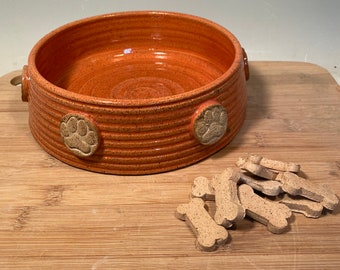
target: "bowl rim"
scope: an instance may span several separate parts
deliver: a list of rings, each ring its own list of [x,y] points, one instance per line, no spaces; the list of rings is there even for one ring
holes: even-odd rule
[[[92,104],[106,106],[117,106],[121,107],[123,105],[127,107],[144,106],[151,106],[167,104],[173,104],[177,102],[194,98],[194,97],[204,95],[211,91],[213,88],[218,87],[224,84],[237,73],[242,66],[243,62],[243,53],[242,48],[237,38],[228,30],[224,27],[208,19],[194,15],[184,13],[168,11],[147,10],[143,11],[133,11],[115,12],[92,16],[70,22],[59,27],[44,36],[35,44],[30,53],[28,59],[28,69],[30,80],[34,80],[34,84],[39,85],[53,94],[62,98],[87,104]],[[235,49],[235,55],[234,60],[231,65],[222,75],[210,82],[200,87],[179,94],[163,97],[143,99],[130,99],[110,98],[98,97],[76,93],[56,85],[47,80],[44,76],[40,74],[36,65],[36,56],[43,45],[52,37],[70,28],[89,23],[96,20],[103,20],[109,18],[125,16],[133,16],[139,15],[150,16],[158,15],[169,16],[180,18],[183,18],[196,21],[203,24],[206,24],[216,29],[228,37]]]

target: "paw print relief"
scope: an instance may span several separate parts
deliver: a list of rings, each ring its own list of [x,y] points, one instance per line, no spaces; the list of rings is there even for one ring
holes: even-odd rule
[[[93,155],[99,146],[99,141],[100,139],[96,125],[87,118],[81,115],[75,114],[68,114],[63,117],[60,124],[60,132],[64,143],[71,152],[76,155],[80,157],[87,157]]]
[[[223,137],[226,132],[227,128],[227,113],[222,105],[214,101],[207,101],[199,107],[195,114],[192,127],[195,138],[203,145],[211,145],[217,142]]]

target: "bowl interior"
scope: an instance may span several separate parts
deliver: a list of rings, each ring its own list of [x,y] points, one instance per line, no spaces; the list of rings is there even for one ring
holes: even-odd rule
[[[35,55],[35,64],[38,71],[49,82],[68,91],[94,97],[118,99],[137,99],[160,98],[179,94],[193,90],[213,82],[228,71],[235,58],[235,45],[228,32],[222,28],[205,20],[176,14],[151,12],[145,13],[109,15],[85,20],[76,23],[72,23],[55,31],[40,42]]]

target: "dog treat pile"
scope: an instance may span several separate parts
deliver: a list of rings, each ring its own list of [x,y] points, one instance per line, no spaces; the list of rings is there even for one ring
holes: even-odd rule
[[[297,175],[300,170],[300,165],[293,163],[268,159],[257,155],[249,155],[245,158],[239,158],[236,163],[237,167],[224,170],[221,174],[215,176],[210,180],[202,176],[196,178],[192,187],[190,203],[178,205],[175,215],[178,219],[185,220],[197,237],[195,246],[204,251],[212,251],[227,242],[229,233],[227,229],[247,216],[267,226],[268,231],[277,234],[285,232],[288,228],[288,220],[294,212],[301,213],[307,217],[314,218],[320,217],[324,208],[334,210],[339,201],[335,193],[328,187],[324,185],[318,185]],[[205,207],[205,201],[214,201],[216,210],[213,217],[208,212]],[[276,196],[275,200],[266,198]]]

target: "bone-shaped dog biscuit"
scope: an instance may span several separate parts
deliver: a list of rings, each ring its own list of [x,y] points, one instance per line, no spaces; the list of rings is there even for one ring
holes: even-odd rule
[[[215,193],[212,187],[210,181],[205,177],[201,176],[194,178],[194,182],[192,188],[191,195],[192,197],[201,198],[204,200],[215,200]]]
[[[223,244],[227,241],[228,237],[228,232],[224,227],[217,224],[216,223],[209,214],[204,207],[204,201],[199,198],[192,198],[188,204],[182,204],[178,206],[175,214],[178,219],[185,220],[197,236],[197,245],[201,250],[206,251],[210,251],[215,250],[219,246]]]
[[[219,175],[215,176],[211,182],[206,177],[197,177],[194,181],[191,196],[201,198],[205,200],[215,200],[216,207],[216,211],[214,217],[216,223],[225,227],[231,227],[234,223],[239,221],[243,219],[245,215],[245,210],[241,205],[238,198],[237,191],[237,183],[239,179],[240,175],[238,172],[232,169],[228,168]]]
[[[243,173],[241,173],[239,183],[242,184],[246,184],[250,186],[254,189],[261,192],[266,195],[271,196],[276,196],[282,192],[281,183],[277,181],[273,180],[257,180]]]
[[[290,208],[292,212],[294,212],[301,213],[307,217],[313,218],[317,218],[321,216],[323,210],[323,206],[319,203],[311,200],[300,197],[295,197],[293,198],[287,194],[285,194],[281,200],[279,202],[284,204]]]
[[[237,183],[239,179],[239,173],[230,168],[228,168],[218,175],[213,178],[211,184],[215,192],[215,196],[216,210],[214,217],[216,223],[225,227],[231,227],[233,223],[235,223],[243,219],[245,215],[245,210],[240,203],[238,198]]]
[[[272,169],[278,171],[287,171],[294,172],[296,173],[300,171],[300,165],[295,163],[290,162],[286,162],[270,159],[257,155],[250,154],[252,155],[248,155],[247,160],[253,163],[260,165],[269,169]]]
[[[237,166],[257,176],[267,179],[271,180],[275,178],[277,174],[277,173],[268,169],[261,165],[257,164],[254,163],[243,158],[239,158],[236,163]]]
[[[294,195],[299,195],[317,202],[319,202],[326,208],[333,211],[338,204],[339,200],[335,193],[333,193],[331,189],[326,186],[318,185],[295,174],[290,172],[282,172],[277,175],[276,180],[282,182],[282,189],[289,194]]]
[[[267,225],[267,229],[271,232],[276,234],[284,232],[288,228],[288,224],[287,220],[292,214],[291,210],[286,206],[277,202],[266,200],[254,193],[253,189],[249,186],[245,184],[239,185],[239,197],[241,204],[245,207],[247,215],[261,223]]]

